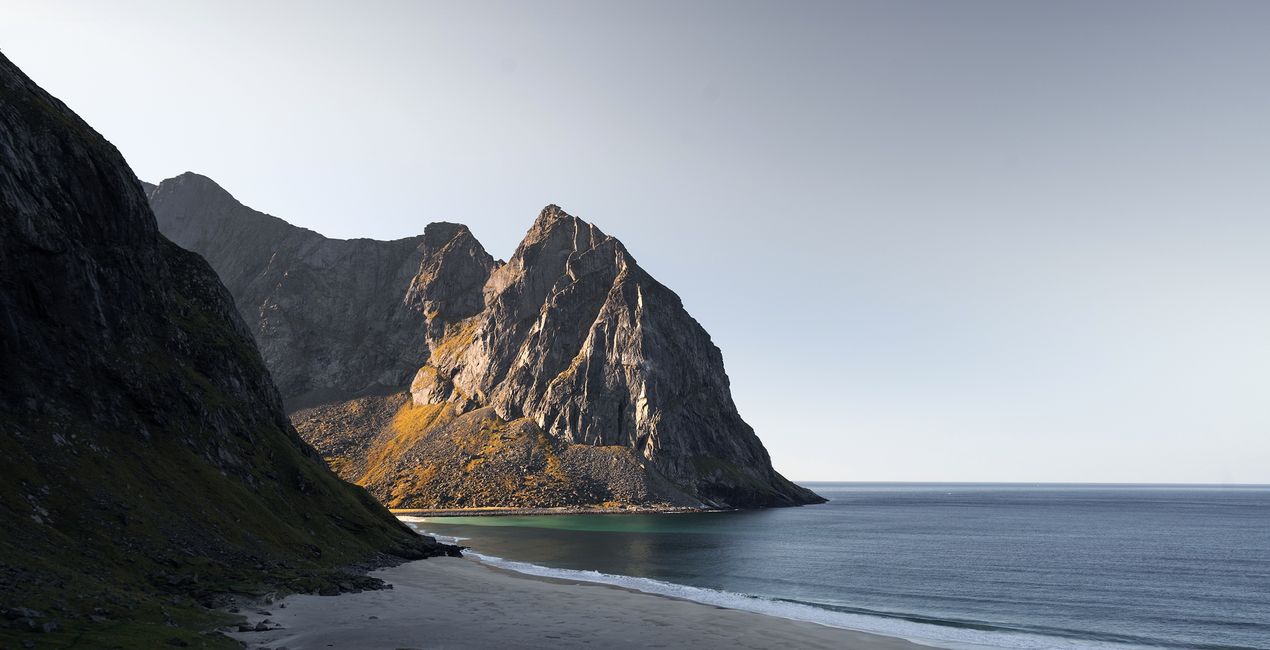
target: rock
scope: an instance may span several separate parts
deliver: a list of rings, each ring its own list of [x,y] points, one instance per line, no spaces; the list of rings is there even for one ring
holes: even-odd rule
[[[262,621],[257,623],[254,627],[254,631],[267,631],[270,629],[267,621]]]
[[[15,607],[6,610],[5,617],[9,619],[28,618],[39,618],[44,617],[42,613],[38,611],[23,607]]]
[[[421,540],[364,492],[341,481],[292,427],[267,369],[228,292],[204,259],[171,243],[159,231],[143,189],[117,150],[70,110],[0,55],[0,346],[1,474],[23,485],[54,485],[56,499],[43,490],[23,502],[11,494],[0,512],[0,532],[6,544],[5,568],[20,571],[22,579],[0,581],[0,603],[39,602],[74,597],[117,605],[120,619],[149,604],[119,586],[149,584],[160,598],[181,595],[185,603],[237,581],[271,584],[290,578],[286,570],[244,568],[305,562],[315,571],[332,571],[337,561],[393,554],[400,559],[446,553],[446,547]],[[76,641],[79,647],[114,645],[90,628]],[[294,554],[303,543],[328,552],[316,559]],[[192,568],[191,556],[211,561]],[[44,523],[33,527],[30,516],[39,515]],[[36,625],[20,610],[15,616]]]
[[[735,410],[720,351],[674,293],[647,274],[618,240],[553,205],[543,210],[508,263],[495,263],[464,226],[434,222],[418,237],[395,241],[331,240],[246,207],[205,177],[188,174],[164,181],[149,195],[164,233],[207,258],[231,289],[283,391],[297,428],[347,480],[359,483],[392,507],[457,508],[478,506],[643,505],[698,507],[757,507],[815,503],[823,499],[777,474],[762,443]]]
[[[57,632],[60,628],[60,623],[55,620],[51,620],[43,623],[40,627],[40,631],[47,634]]]
[[[240,624],[238,627],[238,632],[251,632],[256,631],[255,625],[247,624]]]
[[[480,290],[495,264],[464,225],[431,223],[420,236],[387,242],[364,239],[333,240],[247,208],[207,177],[188,173],[162,182],[149,194],[161,230],[177,244],[204,255],[217,271],[256,335],[263,356],[287,404],[296,407],[377,392],[407,383],[418,368],[430,332],[439,332],[449,323],[480,311]]]
[[[318,596],[336,596],[340,594],[340,590],[338,586],[333,584],[327,584],[320,587],[318,591]]]

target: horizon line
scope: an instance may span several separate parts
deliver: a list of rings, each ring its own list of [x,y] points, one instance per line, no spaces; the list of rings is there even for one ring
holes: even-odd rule
[[[1270,483],[1172,482],[1089,482],[1067,481],[884,481],[796,480],[795,483],[802,486],[821,484],[894,486],[899,485],[933,485],[1026,486],[1119,487],[1189,487],[1270,488]]]

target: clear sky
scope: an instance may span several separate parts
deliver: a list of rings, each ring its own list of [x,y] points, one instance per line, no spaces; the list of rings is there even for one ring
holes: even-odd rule
[[[645,268],[677,292],[723,350],[738,406],[766,443],[778,468],[793,479],[1176,482],[1270,482],[1270,2],[955,1],[799,2],[189,2],[0,0],[0,50],[116,144],[142,179],[157,181],[190,169],[210,176],[251,206],[332,236],[390,238],[419,233],[430,220],[466,222],[495,257],[507,258],[543,204],[556,203],[623,240]]]

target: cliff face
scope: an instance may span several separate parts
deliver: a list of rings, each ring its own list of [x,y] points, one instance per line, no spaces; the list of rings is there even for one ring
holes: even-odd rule
[[[720,352],[700,325],[684,309],[678,296],[648,275],[619,241],[553,205],[544,209],[509,262],[494,273],[484,288],[485,311],[464,325],[462,346],[445,341],[434,346],[430,365],[421,370],[411,390],[415,404],[444,402],[490,406],[504,420],[526,417],[556,439],[567,443],[629,449],[641,462],[703,504],[732,506],[791,505],[816,501],[814,494],[789,482],[772,469],[769,456],[752,429],[740,417],[733,402]]]
[[[445,223],[430,224],[421,236],[387,242],[364,239],[334,240],[247,208],[209,179],[189,172],[150,188],[149,197],[161,230],[174,242],[205,257],[220,276],[255,335],[262,354],[289,409],[385,392],[408,382],[427,353],[427,338],[442,331],[446,324],[476,314],[482,307],[480,290],[496,264],[464,226]]]
[[[762,443],[736,412],[720,352],[674,293],[649,276],[619,241],[553,205],[543,210],[508,264],[494,263],[462,226],[432,224],[451,235],[441,247],[414,244],[403,263],[395,253],[402,242],[333,241],[254,212],[217,193],[209,208],[188,186],[195,177],[189,174],[162,183],[150,196],[162,228],[177,241],[206,256],[225,279],[246,317],[259,323],[254,332],[280,385],[300,391],[296,376],[314,377],[310,356],[320,357],[328,400],[292,394],[293,417],[300,432],[326,456],[336,470],[394,507],[548,506],[601,504],[748,507],[813,503],[822,499],[775,473]],[[378,269],[384,259],[398,272],[391,281],[371,280],[345,270],[361,265]],[[366,380],[391,388],[407,367],[414,378],[397,381],[398,394],[368,394]],[[290,273],[312,278],[319,267],[346,279],[290,282]],[[383,349],[373,358],[394,360],[381,375],[360,349]],[[324,250],[347,250],[347,256],[316,254]],[[287,328],[273,325],[274,317],[289,321]],[[349,333],[384,332],[358,339]],[[404,270],[419,268],[413,279]]]
[[[332,571],[339,567],[380,557],[416,558],[454,551],[405,528],[365,492],[338,479],[288,422],[278,393],[229,295],[206,262],[160,236],[143,189],[116,150],[79,118],[0,55],[0,530],[0,607],[13,607],[0,634],[6,648],[23,631],[46,628],[48,642],[75,642],[85,646],[155,647],[165,642],[213,643],[192,630],[213,619],[204,607],[228,591],[337,589],[338,582],[364,582]]]

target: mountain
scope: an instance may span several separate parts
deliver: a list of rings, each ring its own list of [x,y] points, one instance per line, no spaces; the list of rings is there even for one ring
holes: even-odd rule
[[[386,242],[365,239],[333,240],[247,208],[208,178],[188,173],[151,188],[149,197],[162,232],[178,245],[199,253],[212,262],[247,322],[251,324],[263,356],[289,408],[294,408],[383,392],[407,383],[428,351],[427,339],[440,333],[447,324],[473,315],[481,310],[480,291],[496,263],[463,225],[431,223],[421,236]]]
[[[406,528],[363,490],[338,479],[293,428],[263,361],[224,286],[204,260],[161,236],[143,190],[117,150],[72,112],[0,55],[0,532],[0,647],[16,647],[26,634],[40,633],[40,643],[81,647],[238,646],[227,639],[198,632],[225,619],[213,610],[230,593],[331,592],[373,586],[376,580],[346,573],[343,568],[457,552]]]
[[[235,296],[289,405],[297,428],[347,480],[356,481],[392,507],[599,506],[755,507],[815,503],[823,499],[779,476],[754,431],[738,416],[719,350],[673,292],[649,276],[618,240],[553,205],[543,210],[508,263],[494,262],[464,226],[431,223],[422,236],[398,241],[331,240],[244,207],[207,178],[188,173],[160,183],[149,195],[161,229],[174,241],[206,257]]]

